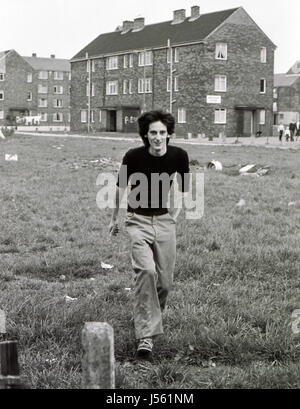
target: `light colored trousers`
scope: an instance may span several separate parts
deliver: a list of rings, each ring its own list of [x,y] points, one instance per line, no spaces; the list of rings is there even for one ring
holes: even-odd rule
[[[163,333],[162,314],[166,304],[168,294],[172,286],[176,255],[176,223],[169,213],[164,215],[154,216],[145,216],[134,213],[128,213],[125,223],[126,230],[129,235],[131,243],[131,258],[132,264],[135,274],[134,297],[134,316],[135,334],[137,339],[156,336]]]

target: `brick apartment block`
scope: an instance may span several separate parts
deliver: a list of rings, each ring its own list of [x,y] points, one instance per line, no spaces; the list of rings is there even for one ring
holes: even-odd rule
[[[32,57],[22,57],[14,50],[0,52],[0,125],[16,125],[16,117],[32,116],[41,115],[40,127],[68,128],[70,124],[70,62],[65,59],[58,59],[53,55],[49,58],[40,58],[33,54]]]
[[[274,83],[274,122],[277,126],[280,122],[287,126],[292,122],[294,123],[300,121],[300,61],[297,61],[286,74],[275,74]]]
[[[201,15],[199,6],[193,6],[191,10],[191,16],[186,17],[186,10],[175,10],[172,21],[149,25],[144,25],[144,18],[138,18],[133,21],[126,21],[113,32],[100,35],[71,59],[72,84],[71,101],[72,131],[98,130],[107,131],[136,132],[136,119],[143,110],[162,109],[172,112],[176,119],[176,135],[185,135],[189,133],[194,135],[203,134],[216,137],[223,133],[228,136],[249,136],[259,131],[266,135],[272,133],[273,114],[274,54],[275,46],[242,7]]]

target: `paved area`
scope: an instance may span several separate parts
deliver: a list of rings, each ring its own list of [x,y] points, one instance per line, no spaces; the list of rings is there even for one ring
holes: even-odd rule
[[[182,144],[200,145],[209,146],[250,146],[285,149],[300,149],[300,137],[293,142],[279,141],[278,137],[253,137],[245,138],[228,137],[224,140],[217,138],[210,141],[206,138],[197,138],[187,139],[176,137],[174,140],[175,143]],[[87,135],[87,134],[52,133],[30,132],[18,132],[17,130],[16,135],[20,134],[25,135],[37,136],[41,137],[48,136],[62,138],[75,138],[100,139],[106,139],[118,141],[139,141],[140,137],[136,134],[129,134],[105,132]]]

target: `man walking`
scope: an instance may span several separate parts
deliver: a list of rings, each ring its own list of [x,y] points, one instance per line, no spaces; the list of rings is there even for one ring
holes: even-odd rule
[[[138,120],[139,132],[145,146],[129,150],[124,156],[117,183],[116,204],[109,227],[109,231],[113,236],[119,232],[118,219],[118,212],[122,198],[130,179],[131,185],[131,191],[128,198],[127,216],[125,224],[131,243],[131,256],[132,266],[135,274],[134,295],[134,318],[135,334],[138,341],[137,351],[135,356],[137,360],[152,360],[153,339],[158,335],[163,334],[162,314],[165,308],[169,292],[172,286],[176,254],[176,220],[180,211],[180,207],[171,209],[167,207],[168,195],[176,173],[180,192],[183,196],[189,190],[189,159],[187,153],[181,148],[169,145],[169,138],[174,133],[175,119],[171,114],[160,111],[145,112]]]

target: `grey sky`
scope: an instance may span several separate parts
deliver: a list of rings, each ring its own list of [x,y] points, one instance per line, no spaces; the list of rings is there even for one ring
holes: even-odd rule
[[[296,60],[300,60],[299,33],[300,0],[273,1],[267,0],[121,0],[0,0],[1,8],[0,42],[0,51],[13,48],[22,55],[29,56],[35,51],[39,57],[47,57],[54,53],[58,58],[70,58],[100,34],[112,31],[125,20],[131,20],[139,16],[145,17],[145,23],[148,24],[171,20],[175,9],[186,8],[188,16],[192,5],[200,5],[200,13],[207,13],[242,6],[277,46],[275,61],[275,73],[285,72],[293,65]]]

